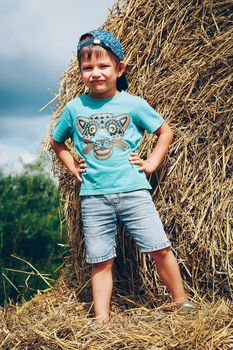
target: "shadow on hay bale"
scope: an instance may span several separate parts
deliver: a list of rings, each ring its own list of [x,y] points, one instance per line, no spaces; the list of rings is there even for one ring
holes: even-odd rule
[[[232,189],[232,176],[231,159],[232,147],[230,129],[232,117],[232,92],[231,88],[232,74],[232,64],[230,55],[232,54],[232,31],[230,19],[231,1],[169,1],[165,3],[155,0],[117,1],[103,27],[110,30],[122,41],[125,49],[128,68],[129,92],[143,97],[164,116],[174,131],[175,139],[167,157],[157,173],[150,179],[153,186],[153,198],[159,211],[167,233],[173,244],[185,280],[190,291],[195,291],[200,294],[219,295],[232,298],[230,255],[232,251],[232,235],[230,229],[230,196]],[[58,176],[65,216],[67,221],[67,233],[71,248],[71,254],[66,264],[74,274],[74,282],[82,284],[87,281],[87,267],[84,260],[84,252],[79,211],[79,185],[75,179],[52,154],[54,173]],[[135,295],[142,290],[159,294],[161,288],[148,257],[140,255],[130,238],[120,228],[119,237],[118,258],[116,262],[115,275],[119,289]],[[51,128],[53,127],[66,103],[84,90],[75,57],[62,77],[55,111],[52,117]],[[151,152],[155,139],[146,133],[141,145],[141,156],[147,156]],[[49,153],[49,143],[47,138],[44,148]],[[67,143],[72,149],[72,143]]]

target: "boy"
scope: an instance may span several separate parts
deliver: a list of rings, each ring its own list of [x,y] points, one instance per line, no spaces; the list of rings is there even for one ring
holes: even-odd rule
[[[156,170],[164,158],[172,141],[173,136],[170,128],[161,116],[141,98],[125,92],[128,86],[125,75],[124,52],[121,44],[110,32],[102,30],[95,30],[81,36],[78,44],[77,53],[82,79],[89,91],[68,102],[53,131],[51,142],[52,147],[59,158],[81,183],[81,210],[85,244],[87,255],[87,262],[92,264],[92,289],[96,322],[102,324],[109,321],[110,304],[112,291],[112,268],[115,255],[115,238],[117,231],[117,221],[120,220],[137,243],[141,252],[148,252],[155,262],[160,276],[171,294],[178,308],[182,307],[189,311],[195,310],[193,304],[187,300],[177,262],[171,250],[170,245],[149,192],[151,187],[146,178],[146,174],[151,174]],[[157,135],[158,139],[155,147],[148,159],[142,160],[138,154],[138,149],[144,130]],[[70,137],[81,159],[79,163],[75,160],[63,142]]]

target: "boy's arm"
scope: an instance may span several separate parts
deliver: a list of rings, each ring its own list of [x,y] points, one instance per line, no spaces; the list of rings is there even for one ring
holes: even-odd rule
[[[131,152],[131,157],[129,157],[129,161],[133,164],[138,164],[139,166],[137,170],[139,171],[143,171],[147,174],[150,174],[154,172],[159,166],[165,157],[168,151],[168,149],[173,139],[173,134],[171,129],[168,125],[167,123],[163,123],[155,132],[155,133],[158,137],[158,139],[156,145],[151,154],[146,160],[142,160],[138,155],[139,154],[135,152]]]
[[[85,172],[86,172],[86,168],[87,166],[85,162],[85,159],[82,159],[78,162],[72,155],[67,147],[64,142],[59,142],[55,141],[51,136],[50,141],[50,143],[52,148],[56,154],[57,156],[63,163],[77,178],[81,183],[82,181],[81,174]]]

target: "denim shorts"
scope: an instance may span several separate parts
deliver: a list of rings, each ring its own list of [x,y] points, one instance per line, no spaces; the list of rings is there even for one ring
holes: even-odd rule
[[[121,222],[129,234],[133,237],[141,252],[150,252],[162,249],[170,246],[171,244],[165,233],[158,213],[153,202],[150,192],[146,189],[133,191],[109,194],[81,196],[81,211],[85,244],[86,252],[86,261],[89,263],[96,263],[106,261],[116,256],[116,246],[117,224]]]

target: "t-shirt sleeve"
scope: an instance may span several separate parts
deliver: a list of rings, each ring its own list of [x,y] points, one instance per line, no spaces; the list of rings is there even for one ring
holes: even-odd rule
[[[52,137],[55,141],[59,142],[63,142],[69,138],[72,137],[73,132],[73,128],[72,119],[69,108],[66,105],[61,115],[54,128],[52,132]]]
[[[145,130],[151,133],[155,132],[165,121],[145,100],[140,98],[136,116],[136,121],[138,125],[141,129]]]

